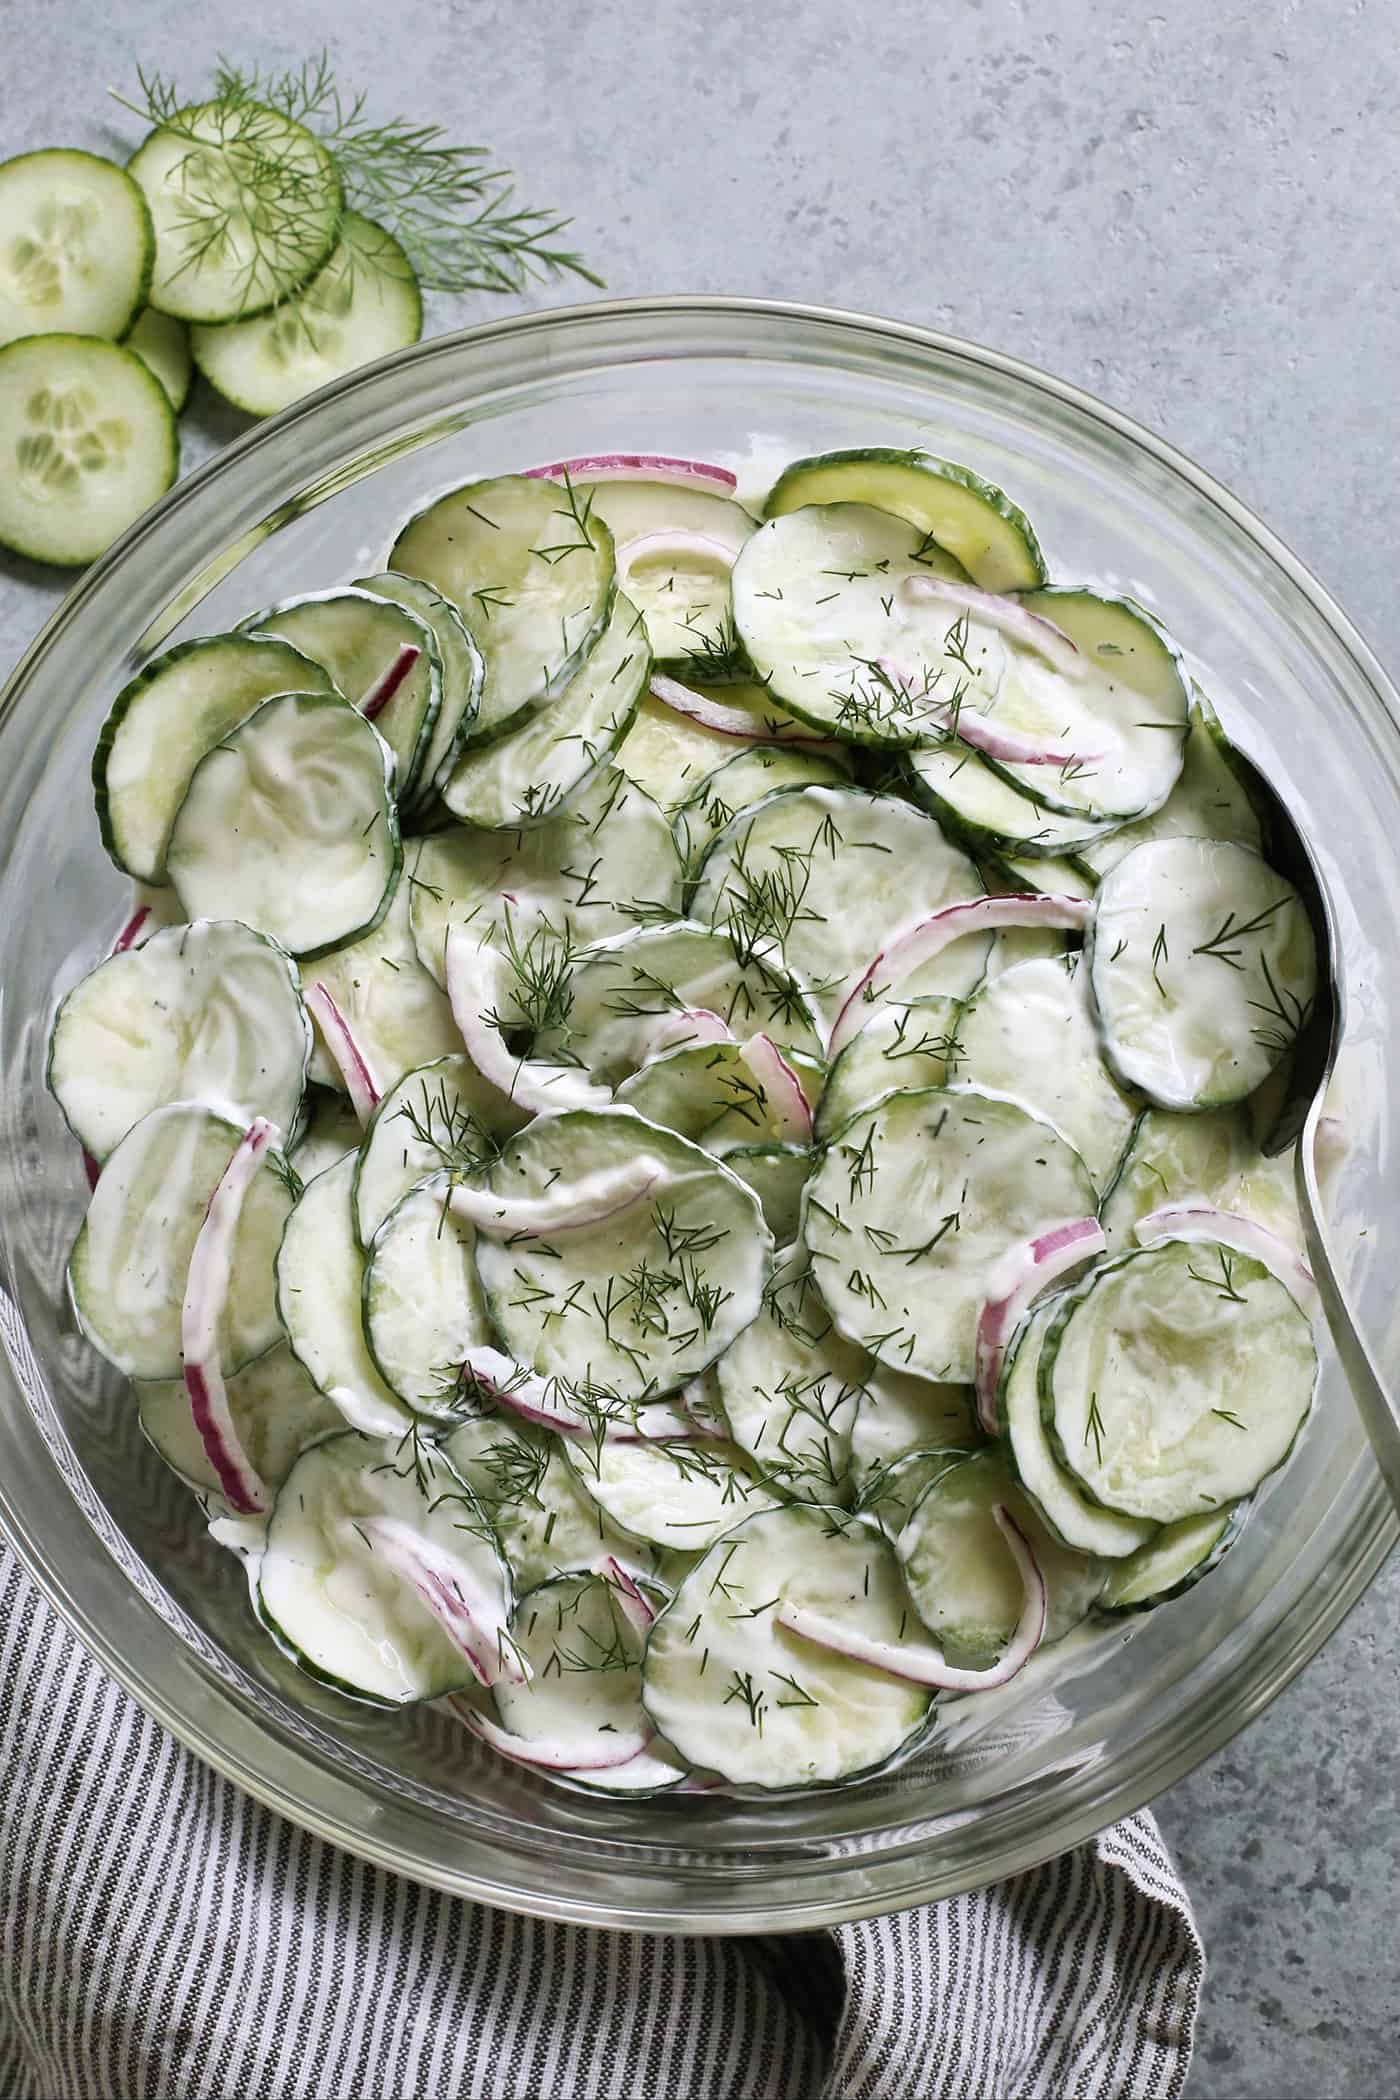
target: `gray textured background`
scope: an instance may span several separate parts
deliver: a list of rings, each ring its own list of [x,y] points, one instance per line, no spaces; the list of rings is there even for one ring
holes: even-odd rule
[[[410,0],[391,10],[307,0],[296,10],[252,0],[215,29],[172,0],[0,0],[7,78],[2,152],[68,142],[110,152],[137,139],[102,96],[144,62],[196,87],[213,52],[282,65],[327,42],[346,83],[373,86],[378,111],[435,117],[516,167],[526,197],[574,212],[577,241],[616,294],[719,290],[864,308],[967,335],[1075,380],[1163,433],[1238,490],[1334,589],[1392,667],[1400,667],[1400,606],[1394,587],[1396,403],[1400,326],[1395,204],[1400,177],[1396,0],[1161,1],[1164,13],[1081,0],[882,0],[862,11],[841,0],[655,0],[649,9],[582,9],[558,0]],[[1400,1571],[1394,1563],[1322,1657],[1249,1733],[1158,1804],[1197,1904],[1212,1964],[1189,2100],[1395,2100],[1400,2093]],[[0,569],[0,658],[14,657],[61,594],[61,578]],[[240,421],[201,401],[185,425],[187,465],[237,430]],[[429,303],[430,331],[506,309],[485,300]]]

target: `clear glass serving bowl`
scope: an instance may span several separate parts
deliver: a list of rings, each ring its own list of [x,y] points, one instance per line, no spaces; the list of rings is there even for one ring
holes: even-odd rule
[[[888,322],[738,301],[668,299],[536,314],[433,341],[352,377],[256,431],[178,487],[81,581],[21,664],[0,703],[0,1057],[0,1337],[0,1516],[36,1579],[103,1665],[198,1755],[282,1813],[379,1864],[495,1904],[602,1926],[708,1932],[808,1928],[951,1895],[1048,1857],[1149,1800],[1249,1722],[1319,1647],[1376,1572],[1397,1531],[1337,1367],[1326,1363],[1315,1420],[1219,1575],[1149,1618],[1057,1651],[1003,1694],[949,1707],[947,1739],[884,1781],[804,1797],[628,1802],[559,1791],[496,1759],[436,1712],[387,1717],[342,1702],[294,1674],[255,1630],[239,1568],[204,1537],[194,1503],[145,1446],[127,1391],[74,1335],[63,1265],[86,1198],[81,1164],[44,1087],[45,1042],[56,996],[106,948],[127,893],[100,849],[88,781],[94,738],[114,691],[152,654],[183,636],[227,627],[263,602],[377,568],[404,514],[458,481],[567,456],[616,449],[669,451],[733,464],[751,494],[789,457],[847,444],[917,445],[973,465],[1026,506],[1057,576],[1119,587],[1154,609],[1185,645],[1232,731],[1275,779],[1319,845],[1345,928],[1351,1149],[1337,1204],[1338,1247],[1382,1361],[1396,1361],[1397,1296],[1374,1243],[1393,1228],[1400,1061],[1400,739],[1395,693],[1344,616],[1287,551],[1232,498],[1168,447],[1083,395],[1009,359]]]

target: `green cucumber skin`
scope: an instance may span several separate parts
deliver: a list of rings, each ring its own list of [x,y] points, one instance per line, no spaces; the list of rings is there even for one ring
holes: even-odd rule
[[[147,199],[127,168],[103,156],[78,148],[56,146],[33,149],[0,163],[0,178],[9,169],[58,153],[66,157],[93,163],[123,179],[137,200],[140,219],[144,230],[143,258],[137,295],[123,326],[114,332],[114,340],[120,341],[130,330],[147,304],[154,271],[156,245],[154,224]]]
[[[1247,1498],[1235,1506],[1216,1541],[1193,1567],[1171,1585],[1146,1597],[1124,1603],[1113,1601],[1109,1595],[1112,1585],[1112,1575],[1097,1608],[1114,1618],[1147,1612],[1184,1595],[1206,1576],[1213,1572],[1242,1533],[1250,1510],[1252,1498]],[[1156,1541],[1152,1546],[1142,1549],[1144,1555],[1159,1548]]]

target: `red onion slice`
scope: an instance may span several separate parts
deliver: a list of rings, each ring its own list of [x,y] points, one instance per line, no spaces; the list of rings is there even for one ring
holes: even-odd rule
[[[468,1731],[509,1760],[524,1766],[567,1774],[610,1770],[628,1764],[647,1750],[655,1731],[647,1730],[615,1734],[603,1739],[581,1739],[572,1742],[559,1738],[534,1739],[519,1736],[473,1710],[470,1706],[453,1698],[450,1704]]]
[[[369,1067],[335,999],[323,982],[318,981],[304,992],[304,1002],[317,1024],[326,1048],[342,1077],[354,1112],[362,1128],[368,1125],[379,1103],[380,1095]]]
[[[636,1580],[613,1555],[608,1555],[603,1564],[603,1576],[617,1596],[620,1607],[635,1630],[644,1635],[648,1633],[657,1615]]]
[[[812,1112],[798,1075],[771,1038],[764,1033],[757,1033],[743,1044],[739,1055],[763,1093],[771,1130],[775,1141],[809,1145],[814,1131]]]
[[[662,1014],[654,1019],[643,1033],[640,1046],[639,1067],[672,1050],[732,1040],[732,1031],[722,1017],[711,1010],[700,1008],[684,1008]]]
[[[845,1001],[831,1035],[828,1054],[833,1058],[863,1027],[876,997],[876,979],[883,975],[888,981],[883,989],[890,989],[964,935],[1009,928],[1042,926],[1081,931],[1092,917],[1092,903],[1068,896],[1033,893],[1014,893],[973,899],[943,908],[898,936],[876,956]]]
[[[635,536],[617,546],[617,559],[630,565],[640,561],[683,561],[688,555],[716,564],[728,574],[737,559],[737,551],[711,535],[683,528],[651,531]]]
[[[119,933],[110,951],[112,956],[125,952],[137,943],[147,922],[152,916],[151,907],[143,905],[136,909]]]
[[[537,1198],[505,1197],[481,1187],[460,1184],[451,1190],[449,1207],[485,1237],[502,1240],[535,1239],[589,1229],[637,1206],[664,1177],[666,1169],[653,1155],[641,1152],[610,1168],[598,1170],[556,1193]]]
[[[406,643],[399,646],[394,657],[383,673],[371,684],[358,703],[358,710],[366,720],[373,721],[385,708],[418,661],[421,651],[416,645]]]
[[[532,1673],[506,1636],[506,1622],[499,1604],[465,1565],[420,1536],[407,1522],[387,1515],[369,1515],[343,1523],[347,1535],[352,1531],[421,1598],[455,1648],[463,1655],[480,1683],[487,1686],[501,1680],[524,1684]]]
[[[731,470],[712,464],[664,455],[617,453],[579,457],[525,470],[527,478],[565,479],[584,482],[619,481],[661,482],[732,498],[738,482]]]
[[[455,1022],[469,1056],[479,1072],[519,1105],[541,1113],[572,1108],[599,1108],[612,1105],[612,1090],[593,1083],[580,1068],[515,1057],[506,1044],[501,1030],[487,1017],[509,1001],[512,976],[507,959],[460,929],[449,934],[445,947],[445,968],[448,995]]]
[[[654,698],[673,711],[718,734],[754,743],[795,743],[809,749],[830,749],[830,741],[794,722],[768,721],[743,708],[727,704],[664,674],[655,673],[650,680],[649,690]]]
[[[598,1418],[571,1398],[558,1379],[540,1377],[497,1349],[484,1346],[467,1351],[461,1365],[468,1380],[490,1400],[538,1426],[564,1436],[594,1435]],[[702,1442],[703,1434],[689,1416],[669,1402],[644,1402],[603,1420],[607,1440],[622,1442],[663,1441]]]
[[[1311,1317],[1317,1313],[1320,1303],[1311,1269],[1285,1240],[1253,1219],[1206,1205],[1190,1204],[1160,1207],[1136,1222],[1134,1237],[1144,1246],[1168,1239],[1217,1242],[1256,1261],[1269,1270]]]
[[[1097,1219],[1086,1218],[1062,1223],[1008,1249],[993,1267],[977,1322],[974,1380],[979,1420],[989,1436],[998,1434],[997,1398],[1006,1345],[1038,1295],[1055,1280],[1106,1252],[1107,1241]]]
[[[907,599],[945,602],[975,615],[980,621],[1032,649],[1062,675],[1072,678],[1083,678],[1088,666],[1085,658],[1068,635],[1054,623],[1013,600],[930,574],[905,577],[901,591]]]
[[[101,1170],[99,1164],[92,1154],[83,1147],[82,1156],[84,1171],[90,1191],[94,1191],[97,1186]]]
[[[984,1670],[961,1669],[948,1663],[941,1648],[933,1642],[905,1643],[871,1639],[822,1613],[783,1601],[775,1613],[776,1622],[801,1639],[897,1678],[944,1691],[972,1692],[997,1688],[1014,1678],[1042,1643],[1047,1614],[1047,1593],[1044,1577],[1024,1533],[1004,1505],[997,1505],[991,1512],[1015,1560],[1023,1588],[1023,1608],[1011,1640],[997,1663]]]
[[[1084,752],[1044,742],[1016,730],[999,727],[965,704],[943,703],[932,684],[924,690],[888,658],[877,659],[877,668],[893,689],[902,694],[917,698],[941,719],[947,731],[969,746],[1004,763],[1065,766],[1091,763],[1104,754]]]
[[[182,1309],[181,1334],[184,1380],[195,1425],[226,1500],[237,1514],[256,1515],[268,1509],[269,1492],[246,1453],[233,1420],[219,1358],[219,1326],[231,1285],[233,1244],[244,1201],[277,1130],[268,1120],[259,1117],[246,1129],[213,1193],[191,1254]]]

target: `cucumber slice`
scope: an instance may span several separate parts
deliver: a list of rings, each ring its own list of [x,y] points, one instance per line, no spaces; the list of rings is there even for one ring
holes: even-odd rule
[[[1214,1568],[1241,1532],[1249,1504],[1242,1503],[1217,1512],[1207,1512],[1162,1528],[1150,1543],[1112,1568],[1099,1604],[1104,1611],[1123,1612],[1147,1609],[1181,1595]]]
[[[956,1024],[957,1050],[952,1069],[955,1079],[1014,1100],[1057,1130],[1080,1155],[1098,1192],[1111,1185],[1139,1113],[1114,1082],[1101,1059],[1086,970],[1076,951],[1055,959],[1022,961],[998,975],[963,1006]]]
[[[750,746],[742,740],[700,724],[664,705],[648,692],[643,695],[634,718],[614,753],[614,763],[671,817],[696,794],[713,771]],[[727,690],[723,696],[728,705],[733,695]]]
[[[8,454],[7,472],[0,476],[0,546],[29,558],[62,566],[82,566],[98,557],[173,484],[179,468],[179,445],[174,416],[162,387],[143,362],[126,347],[95,336],[56,334],[24,337],[0,349],[0,455]]]
[[[195,768],[204,755],[273,695],[296,691],[334,690],[324,668],[287,645],[233,634],[183,642],[151,663],[121,690],[104,724],[93,759],[93,779],[104,846],[116,865],[141,880],[159,885],[167,880],[165,862],[170,832]]]
[[[997,593],[1035,588],[1046,580],[1045,562],[1028,518],[999,489],[969,469],[919,451],[866,448],[831,452],[795,462],[783,472],[766,501],[765,518],[777,517],[809,505],[859,503],[886,510],[910,522],[958,561],[981,589]]]
[[[420,963],[411,932],[409,883],[401,877],[378,924],[366,935],[305,964],[304,983],[325,985],[347,1024],[379,1094],[393,1089],[406,1074],[460,1049],[461,1039],[446,998]],[[345,1082],[317,1034],[311,1070],[318,1082],[342,1090]]]
[[[907,752],[904,760],[913,796],[955,836],[961,838],[974,853],[1012,856],[1032,860],[1081,853],[1119,828],[1114,822],[1049,809],[1030,798],[975,753],[951,740]]]
[[[1135,1553],[1158,1535],[1156,1527],[1142,1519],[1120,1515],[1093,1503],[1058,1463],[1042,1424],[1038,1373],[1042,1344],[1059,1307],[1054,1300],[1036,1308],[1018,1331],[1005,1355],[997,1402],[998,1416],[1006,1459],[1056,1536],[1072,1549],[1109,1559],[1121,1559]]]
[[[402,857],[392,790],[393,758],[377,731],[336,693],[292,692],[271,697],[197,763],[170,833],[166,868],[189,917],[223,909],[282,942],[295,955],[314,958],[372,931],[390,904]]]
[[[984,878],[993,894],[1018,894],[1033,893],[1071,897],[1092,903],[1097,887],[1097,877],[1090,872],[1082,855],[1076,859],[1065,857],[1031,858],[1013,855],[1009,857],[985,856],[982,862]]]
[[[491,1522],[521,1593],[563,1572],[597,1567],[612,1553],[631,1566],[652,1566],[651,1550],[630,1540],[608,1522],[599,1505],[578,1484],[558,1438],[508,1414],[489,1412],[465,1417],[444,1442],[448,1456],[472,1488]]]
[[[238,1440],[260,1480],[276,1490],[301,1452],[328,1433],[344,1427],[337,1409],[318,1392],[283,1340],[225,1381],[228,1401]],[[201,1495],[222,1500],[221,1483],[196,1425],[183,1378],[138,1382],[136,1395],[141,1428],[167,1465]]]
[[[1096,1197],[1082,1160],[1056,1132],[1015,1104],[967,1088],[896,1093],[854,1119],[832,1144],[808,1184],[803,1229],[823,1296],[840,1330],[890,1366],[941,1382],[972,1380],[976,1321],[990,1266],[1006,1249],[1053,1222],[1093,1214]]]
[[[358,1119],[346,1096],[316,1087],[309,1087],[305,1102],[306,1118],[301,1135],[290,1149],[289,1157],[302,1182],[308,1183],[348,1154],[358,1152],[362,1134]]]
[[[1193,695],[1181,773],[1167,800],[1151,815],[1074,850],[1096,881],[1105,876],[1136,846],[1154,839],[1184,836],[1227,840],[1262,853],[1263,841],[1260,822],[1249,793],[1232,763],[1230,746],[1208,701],[1197,689]]]
[[[355,1175],[355,1215],[360,1242],[367,1247],[396,1204],[413,1188],[444,1169],[470,1175],[497,1152],[500,1143],[530,1119],[476,1071],[469,1058],[459,1052],[436,1059],[410,1071],[385,1093],[366,1132]]]
[[[130,160],[127,169],[146,197],[154,227],[155,261],[148,302],[163,312],[193,322],[243,320],[282,301],[319,270],[334,248],[343,213],[343,188],[332,157],[304,126],[262,104],[224,99],[187,107],[153,130]]]
[[[809,1148],[788,1143],[744,1144],[726,1145],[716,1152],[728,1169],[758,1197],[767,1227],[778,1245],[788,1245],[798,1236],[803,1193],[815,1159]],[[706,1149],[717,1150],[707,1137]]]
[[[372,1437],[400,1436],[413,1421],[410,1413],[382,1377],[368,1347],[361,1315],[365,1262],[354,1233],[351,1209],[356,1159],[349,1154],[308,1184],[289,1215],[276,1259],[277,1310],[292,1351],[319,1390],[337,1407],[346,1423]]]
[[[1254,1218],[1303,1253],[1304,1237],[1298,1210],[1292,1156],[1263,1157],[1256,1148],[1244,1109],[1233,1108],[1183,1115],[1155,1109],[1143,1112],[1118,1174],[1101,1207],[1100,1218],[1112,1254],[1133,1246],[1133,1226],[1151,1211],[1188,1201]]]
[[[189,1102],[159,1108],[135,1126],[107,1159],[70,1258],[68,1275],[73,1304],[83,1333],[114,1366],[135,1379],[168,1379],[182,1374],[181,1315],[191,1254],[211,1198],[243,1135],[241,1127],[207,1108]],[[272,1283],[272,1261],[294,1198],[281,1153],[268,1150],[243,1203],[234,1236],[230,1286],[220,1328],[220,1361],[226,1372],[234,1372],[280,1339]]]
[[[850,1436],[852,1476],[864,1503],[880,1477],[911,1455],[933,1451],[944,1453],[972,1450],[981,1441],[971,1389],[965,1385],[930,1381],[879,1366],[868,1381],[852,1423]]]
[[[448,1200],[455,1176],[446,1171],[417,1186],[397,1204],[375,1234],[368,1253],[362,1289],[363,1324],[370,1352],[385,1383],[417,1414],[452,1418],[459,1395],[461,1362],[469,1348],[494,1345],[473,1258],[475,1234],[471,1226],[452,1212]]]
[[[633,1109],[641,1116],[696,1142],[737,1102],[748,1137],[764,1135],[764,1116],[754,1102],[756,1084],[742,1057],[742,1046],[735,1040],[687,1044],[650,1060],[616,1089],[616,1105]]]
[[[453,768],[478,715],[485,673],[480,650],[456,609],[435,588],[419,579],[387,572],[359,579],[354,587],[390,600],[421,620],[432,632],[438,648],[441,667],[441,705],[423,757],[413,804],[415,811],[429,807],[438,784]]]
[[[671,919],[680,917],[681,872],[670,830],[661,811],[614,766],[606,766],[554,816],[522,833],[478,832],[456,827],[428,838],[418,847],[410,887],[412,924],[419,958],[440,984],[445,984],[445,943],[452,927],[473,927],[481,937],[500,937],[508,922],[517,941],[527,939],[533,926],[545,922],[575,947],[625,930],[642,918]]]
[[[929,1692],[792,1637],[774,1623],[772,1607],[781,1598],[839,1618],[855,1614],[863,1632],[892,1641],[901,1638],[911,1616],[894,1554],[877,1529],[841,1513],[792,1504],[750,1516],[714,1544],[683,1581],[651,1630],[643,1666],[643,1697],[654,1722],[680,1755],[738,1785],[776,1791],[835,1784],[876,1771],[915,1745],[930,1710]]]
[[[749,1454],[769,1482],[785,1497],[822,1504],[848,1504],[852,1496],[850,1441],[852,1422],[875,1366],[869,1357],[837,1333],[819,1294],[805,1248],[796,1247],[780,1256],[757,1318],[734,1342],[716,1366],[721,1403],[734,1441]]]
[[[935,821],[904,804],[851,787],[820,787],[780,792],[735,819],[711,844],[700,869],[691,911],[696,918],[727,929],[739,952],[772,947],[804,991],[820,1026],[828,1035],[850,992],[893,932],[953,904],[984,894],[981,878],[964,853],[949,843]],[[985,940],[952,943],[921,978],[916,990],[966,995],[982,972]]]
[[[649,674],[650,662],[644,629],[630,602],[620,593],[615,597],[606,629],[573,678],[544,712],[480,750],[470,744],[442,788],[442,800],[450,813],[464,823],[491,830],[518,830],[545,822],[607,766],[610,755],[625,734]],[[493,690],[488,672],[484,708]]]
[[[815,1133],[818,1143],[828,1144],[856,1114],[896,1090],[912,1091],[946,1084],[949,1057],[957,1043],[956,1024],[962,1003],[953,997],[934,995],[912,1000],[893,1000],[872,1009],[872,1017],[832,1063],[816,1114]]]
[[[653,654],[660,665],[682,677],[707,674],[717,655],[733,652],[729,577],[735,559],[755,527],[755,519],[738,504],[718,496],[665,483],[606,481],[580,485],[580,495],[611,530],[617,550],[618,584],[643,615]]]
[[[656,1162],[657,1179],[646,1197],[586,1232],[530,1241],[478,1239],[477,1264],[490,1312],[507,1349],[520,1363],[602,1399],[628,1402],[676,1387],[703,1370],[757,1314],[771,1265],[772,1245],[756,1200],[738,1179],[697,1147],[625,1110],[567,1112],[538,1118],[507,1145],[483,1185],[504,1195],[531,1198],[631,1164],[642,1153]]]
[[[288,600],[244,620],[239,631],[283,640],[324,667],[333,686],[361,710],[381,681],[394,673],[401,652],[409,647],[420,652],[371,719],[394,755],[397,799],[411,803],[441,705],[442,667],[434,636],[424,621],[385,598],[353,588],[340,588]]]
[[[514,476],[468,484],[447,493],[408,522],[394,543],[386,566],[430,583],[455,606],[479,643],[486,671],[479,713],[468,742],[483,746],[524,725],[569,687],[607,628],[617,585],[612,535],[576,493],[547,480]]]
[[[1316,947],[1308,913],[1293,886],[1247,848],[1225,842],[1186,838],[1150,842],[1133,849],[1101,884],[1090,941],[1092,990],[1106,1059],[1117,1077],[1165,1109],[1190,1110],[1225,1105],[1248,1096],[1284,1057],[1311,1013],[1316,983]]]
[[[111,161],[76,149],[44,149],[11,158],[0,169],[0,346],[26,336],[58,332],[112,338],[123,336],[141,309],[150,280],[154,256],[154,231],[145,199],[129,174]]]
[[[1283,1285],[1258,1263],[1210,1242],[1164,1242],[1117,1258],[1068,1295],[1046,1337],[1039,1366],[1042,1411],[1055,1455],[1091,1497],[1106,1508],[1159,1523],[1171,1523],[1247,1496],[1286,1458],[1311,1407],[1318,1366],[1310,1325]]]
[[[328,259],[305,286],[258,317],[193,328],[191,343],[194,360],[204,377],[232,405],[253,416],[270,416],[340,375],[417,342],[422,332],[422,300],[417,278],[403,249],[382,226],[349,210],[340,221],[338,240]]]
[[[1005,1505],[1027,1536],[1045,1582],[1047,1607],[1044,1643],[1057,1641],[1085,1618],[1097,1601],[1106,1580],[1103,1562],[1068,1549],[1054,1538],[997,1453],[978,1452],[942,1472],[921,1497],[895,1546],[911,1597],[921,1619],[938,1638],[951,1661],[973,1669],[991,1664],[1010,1643],[1023,1607],[1023,1587],[1017,1565],[992,1516],[996,1506]]]
[[[301,1669],[342,1694],[393,1707],[447,1694],[479,1682],[459,1646],[446,1635],[439,1620],[376,1546],[374,1526],[386,1520],[425,1551],[455,1590],[489,1621],[486,1660],[497,1660],[497,1629],[505,1629],[511,1604],[509,1576],[475,1500],[441,1451],[417,1443],[397,1463],[376,1440],[350,1433],[329,1437],[303,1454],[286,1478],[273,1510],[257,1577],[257,1613],[278,1644]]]
[[[945,1449],[920,1449],[908,1452],[870,1473],[854,1504],[857,1512],[876,1525],[895,1545],[923,1495],[944,1473],[967,1457],[970,1446],[955,1446]]]
[[[146,1114],[174,1100],[217,1102],[240,1111],[246,1121],[263,1115],[285,1134],[295,1129],[310,1052],[310,1033],[295,965],[280,946],[235,921],[202,921],[159,931],[142,944],[111,956],[69,993],[58,1011],[50,1043],[48,1081],[75,1136],[99,1162]]]
[[[706,777],[693,796],[677,809],[674,826],[676,846],[688,874],[697,874],[701,859],[717,834],[776,791],[811,786],[843,786],[849,778],[841,766],[816,750],[784,748],[776,743],[743,747]]]
[[[686,1550],[705,1549],[748,1513],[775,1506],[778,1498],[737,1445],[721,1442],[648,1442],[607,1439],[565,1446],[565,1456],[582,1490],[594,1499],[611,1523],[628,1537],[664,1547]]]
[[[145,306],[124,336],[124,343],[147,367],[162,387],[177,417],[187,404],[192,383],[193,363],[189,345],[189,334],[184,322]]]

